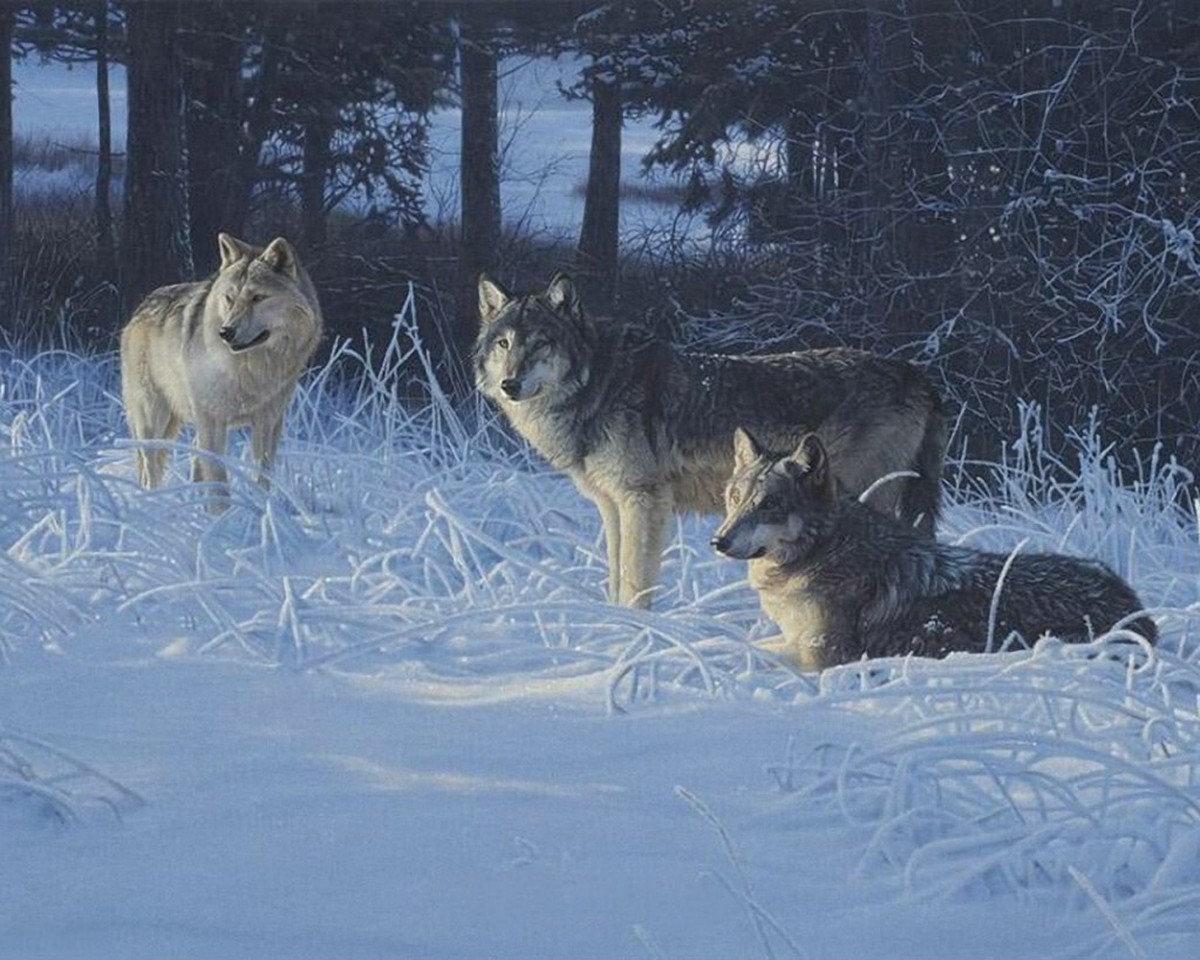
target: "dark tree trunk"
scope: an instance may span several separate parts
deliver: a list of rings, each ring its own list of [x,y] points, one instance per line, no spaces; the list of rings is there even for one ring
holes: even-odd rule
[[[598,305],[603,311],[610,311],[615,303],[618,263],[622,125],[623,113],[619,84],[592,79],[593,116],[592,137],[583,219],[579,243],[579,266]]]
[[[468,15],[462,26],[460,49],[462,108],[461,169],[461,240],[456,330],[453,337],[461,358],[465,358],[478,327],[477,284],[479,273],[495,269],[501,232],[499,181],[499,143],[497,57],[489,42],[486,26],[476,23]]]
[[[289,11],[286,4],[271,4],[266,7],[261,62],[257,75],[250,82],[249,103],[245,110],[244,132],[239,139],[239,155],[237,173],[232,189],[233,199],[229,208],[223,212],[224,229],[239,236],[244,231],[250,214],[263,146],[271,130],[272,110],[277,91],[281,53],[287,38]]]
[[[15,232],[13,201],[12,48],[15,10],[12,4],[0,4],[0,329],[6,329],[10,334],[14,329],[13,316],[14,292]]]
[[[127,3],[128,66],[127,71],[128,123],[124,218],[122,242],[122,288],[127,308],[155,286],[182,281],[193,273],[188,218],[183,95],[179,44],[180,4],[140,0]]]
[[[793,105],[783,122],[783,150],[784,168],[782,182],[766,198],[773,208],[760,213],[773,232],[777,232],[795,240],[805,240],[815,235],[818,186],[813,175],[812,146],[815,135],[807,118],[801,110]]]
[[[238,234],[244,225],[244,213],[238,212],[244,194],[240,185],[243,107],[241,77],[244,49],[230,23],[224,2],[193,2],[185,8],[188,50],[183,77],[187,104],[186,123],[190,222],[196,268],[205,273],[215,268],[220,258],[216,237],[220,230]]]
[[[303,158],[303,170],[300,183],[302,236],[305,249],[310,256],[319,254],[327,240],[327,222],[325,202],[326,190],[332,159],[331,145],[336,119],[327,109],[317,109],[306,121],[304,129]]]
[[[98,272],[107,281],[115,283],[117,279],[116,256],[112,225],[113,221],[110,196],[112,170],[111,103],[109,91],[109,43],[108,34],[109,0],[98,0],[95,7],[98,135],[98,150],[95,209],[97,261]]]

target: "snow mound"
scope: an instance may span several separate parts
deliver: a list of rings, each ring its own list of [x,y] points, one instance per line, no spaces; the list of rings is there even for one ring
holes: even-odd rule
[[[120,819],[145,805],[144,799],[133,791],[79,759],[38,739],[0,728],[0,822],[8,825],[23,824],[31,826],[62,825],[107,818]]]

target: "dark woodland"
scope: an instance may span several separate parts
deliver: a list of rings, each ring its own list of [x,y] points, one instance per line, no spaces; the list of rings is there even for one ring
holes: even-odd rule
[[[334,336],[360,337],[388,319],[411,282],[421,299],[425,339],[450,390],[467,394],[461,359],[476,332],[474,278],[484,269],[515,289],[540,284],[558,267],[574,270],[594,311],[636,315],[671,337],[721,350],[777,350],[847,343],[926,365],[948,400],[953,452],[994,460],[1036,404],[1049,449],[1096,417],[1124,464],[1173,455],[1193,471],[1200,457],[1200,9],[1193,0],[883,0],[743,2],[323,2],[83,0],[0,4],[7,84],[14,58],[62,60],[97,71],[98,172],[93,205],[48,209],[13,196],[14,139],[9,98],[0,112],[0,326],[11,343],[111,350],[128,310],[147,290],[213,270],[219,229],[261,241],[281,233],[295,240],[318,286]],[[573,243],[524,235],[503,220],[500,202],[498,67],[508,57],[575,56],[579,78],[561,94],[591,102],[594,122],[584,214]],[[664,201],[706,216],[714,240],[699,251],[666,236],[623,243],[618,232],[622,119],[653,118],[660,136],[642,165],[676,177]],[[430,115],[457,106],[463,115],[460,216],[450,225],[428,221],[423,191]],[[107,67],[124,64],[128,80],[128,145],[111,145]],[[775,162],[750,169],[730,163],[731,148],[744,143],[772,146]],[[370,199],[369,212],[348,212],[342,202],[353,193]]]

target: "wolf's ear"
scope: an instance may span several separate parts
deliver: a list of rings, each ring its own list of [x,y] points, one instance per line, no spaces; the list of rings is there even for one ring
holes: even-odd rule
[[[491,322],[511,300],[510,295],[501,287],[485,274],[480,274],[478,288],[480,318],[484,324]]]
[[[299,279],[299,263],[295,250],[287,240],[282,237],[276,237],[263,251],[259,259],[266,264],[274,271],[287,276],[294,280]]]
[[[751,434],[739,426],[734,432],[734,450],[735,468],[741,469],[763,456],[764,450]]]
[[[820,439],[814,434],[810,433],[802,438],[795,452],[783,462],[784,467],[790,477],[809,486],[823,489],[826,485],[829,477],[827,453]]]
[[[260,254],[261,249],[236,238],[229,234],[223,232],[218,234],[218,243],[221,259],[220,269],[224,270],[242,259],[252,259]]]
[[[559,271],[552,278],[545,292],[545,298],[553,308],[574,317],[580,317],[582,313],[582,305],[574,282],[565,272]]]

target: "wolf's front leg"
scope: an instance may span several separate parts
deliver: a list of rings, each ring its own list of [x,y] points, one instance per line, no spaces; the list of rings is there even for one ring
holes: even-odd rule
[[[142,368],[148,361],[123,342],[121,371],[123,406],[131,437],[134,441],[172,440],[178,433],[182,424],[174,414],[167,397],[152,384]],[[166,466],[167,451],[161,448],[150,449],[140,445],[133,449],[138,480],[143,487],[152,488],[159,486]]]
[[[608,601],[615,604],[620,603],[620,563],[621,535],[619,511],[616,500],[608,493],[589,481],[585,471],[571,471],[571,477],[580,493],[595,504],[600,514],[605,542],[608,574],[607,583]]]
[[[266,410],[251,421],[251,444],[252,454],[258,466],[257,482],[265,491],[270,489],[270,474],[272,470],[282,431],[284,416],[284,410]]]
[[[789,654],[794,666],[801,671],[812,671],[819,672],[827,668],[855,659],[854,651],[857,646],[852,631],[843,623],[830,623],[821,634],[793,637],[790,646]]]
[[[620,517],[616,501],[605,494],[595,493],[591,496],[601,515],[606,551],[608,576],[607,589],[609,602],[616,604],[621,602],[620,592],[621,546],[621,536]]]
[[[196,482],[206,482],[215,484],[215,500],[209,507],[215,510],[221,510],[228,506],[229,493],[227,472],[221,458],[225,455],[227,447],[227,424],[223,421],[206,418],[198,418],[196,425],[196,445],[199,452],[192,457],[192,479]]]
[[[673,513],[673,503],[669,490],[652,490],[627,493],[617,503],[620,534],[620,585],[619,600],[621,604],[648,609],[658,582],[667,528]]]

